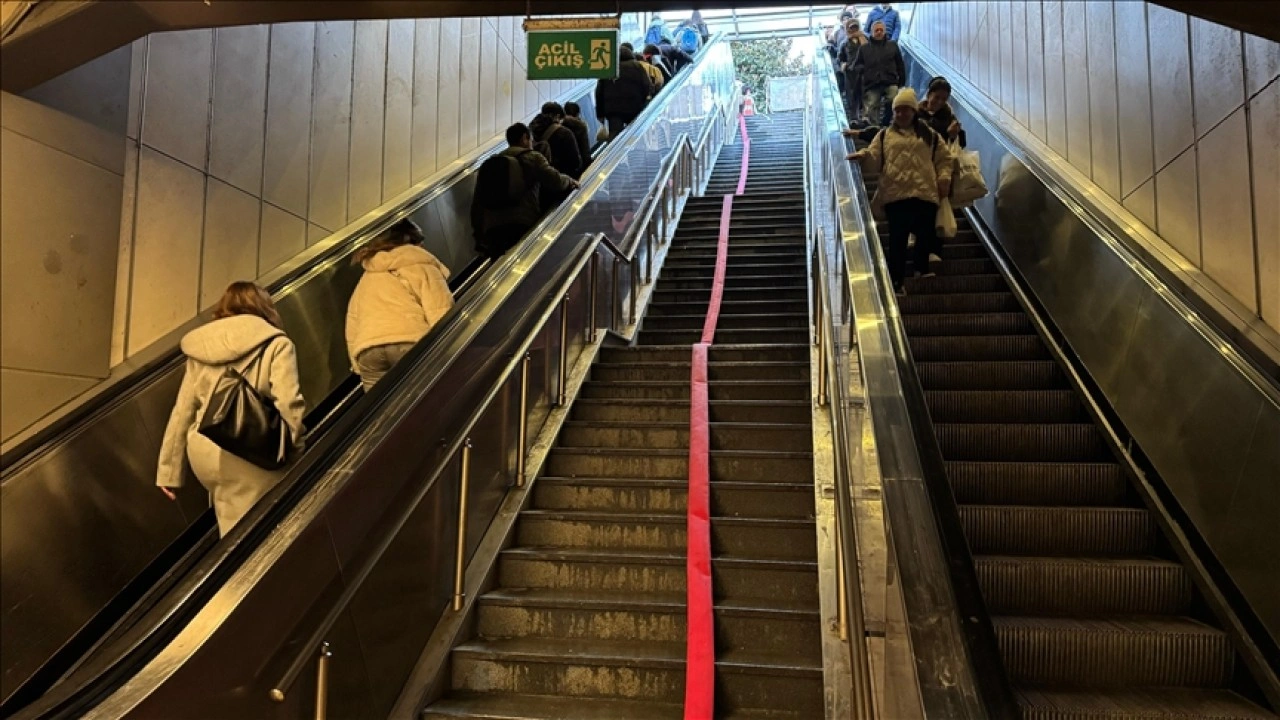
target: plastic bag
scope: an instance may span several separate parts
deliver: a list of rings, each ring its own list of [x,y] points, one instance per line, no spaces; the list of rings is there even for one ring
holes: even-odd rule
[[[979,154],[975,151],[964,150],[957,153],[954,164],[951,194],[950,198],[953,208],[965,207],[988,194],[988,189],[982,174]]]
[[[936,225],[937,234],[939,238],[954,238],[958,231],[957,225],[953,208],[949,199],[943,198],[939,205],[935,221]]]

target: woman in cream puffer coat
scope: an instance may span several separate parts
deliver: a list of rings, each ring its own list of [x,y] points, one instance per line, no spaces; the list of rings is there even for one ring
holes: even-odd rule
[[[406,218],[386,230],[355,254],[353,261],[363,266],[364,273],[349,302],[346,324],[346,334],[349,356],[367,392],[428,332],[453,305],[453,297],[447,283],[451,270],[421,246],[424,236],[416,224]]]
[[[300,390],[295,347],[282,328],[281,320],[267,292],[252,282],[235,282],[227,289],[214,312],[214,320],[187,334],[180,343],[187,360],[185,374],[161,444],[156,483],[170,499],[176,499],[173,489],[184,485],[186,459],[199,482],[209,491],[220,534],[224,537],[252,506],[279,482],[285,471],[267,471],[221,448],[198,431],[212,393],[228,367],[237,369],[264,395],[272,399],[284,422],[290,428],[296,448],[301,445],[305,404]]]
[[[915,270],[928,276],[933,275],[929,263],[942,260],[934,253],[940,248],[936,239],[936,217],[940,199],[949,196],[953,158],[946,142],[917,116],[918,102],[913,88],[904,88],[893,101],[894,121],[875,137],[867,147],[849,156],[851,160],[870,161],[880,168],[878,193],[888,219],[890,236],[887,251],[888,267],[896,293],[903,293],[909,235],[915,234]]]

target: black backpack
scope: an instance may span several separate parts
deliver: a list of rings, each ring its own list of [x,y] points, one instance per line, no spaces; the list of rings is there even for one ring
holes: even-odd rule
[[[524,193],[528,191],[529,185],[527,174],[519,157],[507,154],[496,154],[485,160],[478,171],[476,187],[476,191],[482,206],[488,209],[499,209],[516,204]]]
[[[533,146],[533,150],[541,154],[546,159],[548,163],[554,166],[553,154],[549,140],[558,128],[558,124],[552,122],[549,126],[536,141]]]

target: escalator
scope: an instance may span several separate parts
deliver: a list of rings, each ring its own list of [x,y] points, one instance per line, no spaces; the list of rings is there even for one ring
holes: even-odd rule
[[[958,213],[959,235],[945,241],[938,275],[909,278],[898,306],[927,409],[924,422],[931,425],[1009,683],[1024,718],[1271,718],[1228,634],[1218,624],[1102,431],[993,258],[987,241]],[[867,178],[868,195],[875,191],[875,179]]]
[[[688,200],[634,345],[601,348],[512,532],[512,541],[499,555],[494,586],[476,598],[473,635],[454,646],[439,679],[445,691],[422,711],[425,718],[678,718],[683,715],[686,617],[686,520],[690,403],[690,344],[699,342],[712,291],[723,200],[738,184],[744,146],[739,142],[723,148],[704,197]],[[709,355],[711,538],[716,661],[716,709],[719,717],[814,718],[825,713],[814,501],[803,158],[793,150],[802,133],[801,114],[748,119],[751,142],[746,194],[734,198],[721,313]]]

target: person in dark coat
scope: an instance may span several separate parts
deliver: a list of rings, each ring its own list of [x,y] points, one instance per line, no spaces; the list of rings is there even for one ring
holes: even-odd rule
[[[585,121],[580,118],[581,110],[579,105],[573,101],[564,105],[565,116],[561,124],[570,130],[573,134],[578,147],[581,163],[581,169],[575,179],[581,177],[581,175],[590,164],[592,147],[589,129]]]
[[[557,102],[546,102],[541,108],[541,112],[528,124],[536,147],[540,143],[547,143],[550,154],[549,162],[556,170],[565,175],[575,178],[579,177],[583,166],[581,152],[573,131],[562,125],[565,115],[563,107]]]
[[[845,20],[845,39],[838,51],[836,61],[837,77],[843,79],[846,114],[850,124],[858,123],[862,115],[862,84],[859,72],[854,63],[859,50],[868,41],[855,17],[850,17]]]
[[[484,165],[478,178],[472,201],[471,218],[477,251],[486,257],[497,258],[519,243],[525,234],[540,221],[544,213],[542,197],[547,194],[565,194],[578,186],[575,180],[555,170],[540,153],[533,150],[533,139],[528,127],[522,123],[516,123],[506,129],[506,137],[509,147],[497,155],[516,160],[514,170],[508,174],[506,187],[484,188]]]
[[[658,45],[662,57],[671,70],[673,75],[678,73],[685,68],[691,66],[694,62],[693,57],[678,47],[668,43],[663,43]]]
[[[869,122],[883,126],[888,125],[890,112],[889,105],[896,96],[900,85],[904,83],[906,76],[903,58],[896,42],[887,39],[884,22],[878,21],[872,25],[872,34],[870,40],[859,48],[853,66],[862,83],[863,117]]]
[[[597,83],[595,99],[597,119],[608,123],[609,139],[614,138],[643,111],[648,101],[656,92],[646,70],[639,63],[630,49],[622,47],[619,52],[618,77],[601,79]]]
[[[656,68],[661,76],[664,85],[670,82],[674,74],[674,70],[667,62],[658,46],[650,44],[644,47],[642,55],[643,61]]]
[[[957,143],[962,148],[967,146],[967,138],[949,103],[952,89],[945,77],[938,76],[931,79],[927,89],[925,100],[920,104],[918,116],[943,138]]]

